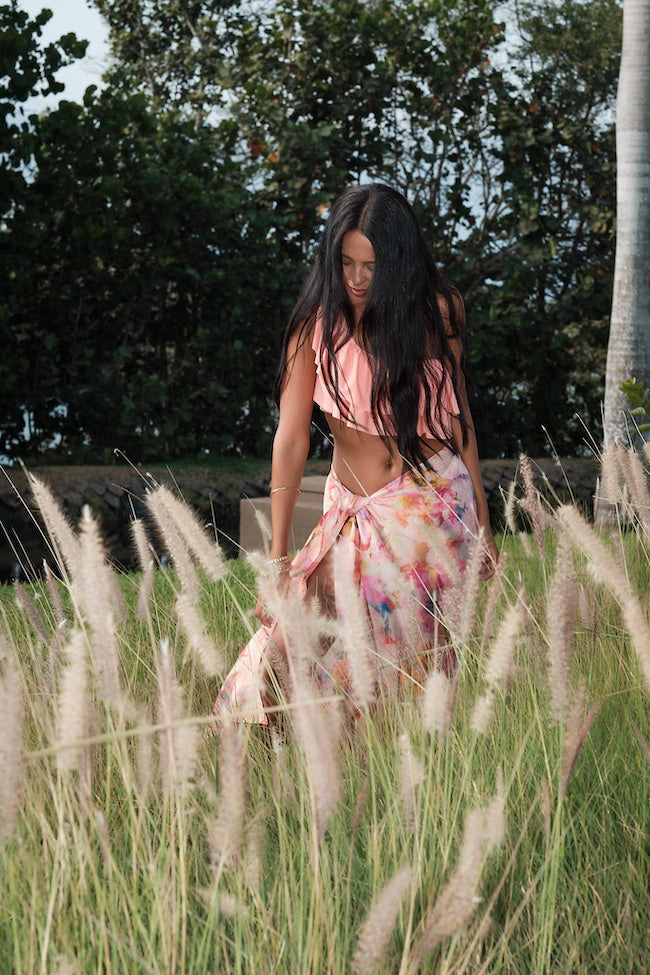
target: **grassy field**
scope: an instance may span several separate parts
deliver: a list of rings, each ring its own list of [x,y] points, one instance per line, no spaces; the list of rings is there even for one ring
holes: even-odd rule
[[[73,535],[43,488],[40,497],[62,583],[51,577],[0,592],[0,973],[405,973],[640,973],[650,971],[650,672],[648,499],[638,475],[620,508],[627,530],[597,534],[573,509],[541,510],[531,485],[523,502],[532,531],[501,538],[501,571],[491,582],[467,586],[453,637],[460,663],[454,680],[432,673],[424,689],[405,682],[401,696],[352,710],[343,692],[327,705],[312,698],[296,703],[280,734],[225,725],[219,740],[205,733],[220,680],[252,630],[256,580],[246,563],[223,563],[209,538],[163,492],[155,515],[173,557],[173,569],[155,568],[143,536],[139,540],[145,572],[117,578],[105,563],[90,514]],[[639,458],[618,465],[622,477]]]

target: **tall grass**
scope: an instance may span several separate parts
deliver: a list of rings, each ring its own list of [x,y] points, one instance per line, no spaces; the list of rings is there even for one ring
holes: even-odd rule
[[[59,564],[43,580],[3,590],[0,602],[0,972],[34,973],[143,972],[295,973],[642,972],[649,970],[650,868],[650,723],[648,651],[648,515],[639,457],[618,454],[620,529],[611,535],[595,532],[571,506],[554,511],[541,505],[528,467],[521,504],[533,533],[520,533],[511,512],[498,573],[461,612],[456,643],[460,666],[452,677],[436,671],[420,689],[405,680],[399,697],[373,702],[362,660],[355,711],[342,694],[325,705],[314,698],[304,667],[293,668],[294,695],[281,728],[270,731],[223,722],[218,739],[210,733],[212,706],[221,678],[253,630],[254,577],[249,566],[223,562],[213,540],[169,492],[151,498],[156,525],[173,558],[173,569],[157,569],[144,525],[134,528],[143,573],[117,578],[106,561],[90,511],[75,535],[41,485],[35,485]],[[295,617],[292,623],[308,642],[321,625]],[[358,644],[364,646],[363,620],[357,620]]]

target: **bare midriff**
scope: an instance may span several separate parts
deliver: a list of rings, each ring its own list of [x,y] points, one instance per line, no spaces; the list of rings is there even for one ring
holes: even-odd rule
[[[402,473],[403,464],[398,452],[396,441],[390,437],[391,454],[380,436],[361,431],[326,413],[326,417],[334,441],[332,467],[342,483],[355,494],[370,495],[381,489]],[[444,445],[438,441],[426,439],[423,442],[427,456],[432,456],[440,451]]]

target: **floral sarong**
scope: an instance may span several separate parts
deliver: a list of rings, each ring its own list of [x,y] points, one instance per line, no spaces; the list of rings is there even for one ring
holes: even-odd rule
[[[440,597],[459,585],[477,529],[475,502],[470,476],[462,460],[445,448],[430,461],[436,469],[421,472],[421,478],[403,474],[370,496],[357,495],[348,490],[331,470],[324,491],[324,514],[291,564],[290,585],[298,594],[304,594],[309,576],[335,545],[351,543],[354,580],[367,606],[378,688],[397,687],[403,679],[420,679],[416,662],[426,660],[440,643],[441,627]],[[261,697],[267,665],[266,651],[272,628],[262,625],[245,647],[223,684],[214,711],[226,708],[239,720],[267,723]],[[321,687],[344,681],[348,675],[344,632],[342,638],[334,641],[319,663],[317,678]],[[336,592],[336,607],[339,612],[339,596]]]

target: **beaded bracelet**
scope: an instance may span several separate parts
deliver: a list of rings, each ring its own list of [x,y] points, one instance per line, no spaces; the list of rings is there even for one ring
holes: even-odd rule
[[[300,488],[285,486],[278,487],[270,489],[270,495],[273,495],[275,493],[290,490],[295,490],[299,495],[301,492]]]
[[[270,565],[274,566],[277,574],[283,574],[290,571],[291,567],[291,561],[289,556],[286,555],[269,560]]]

